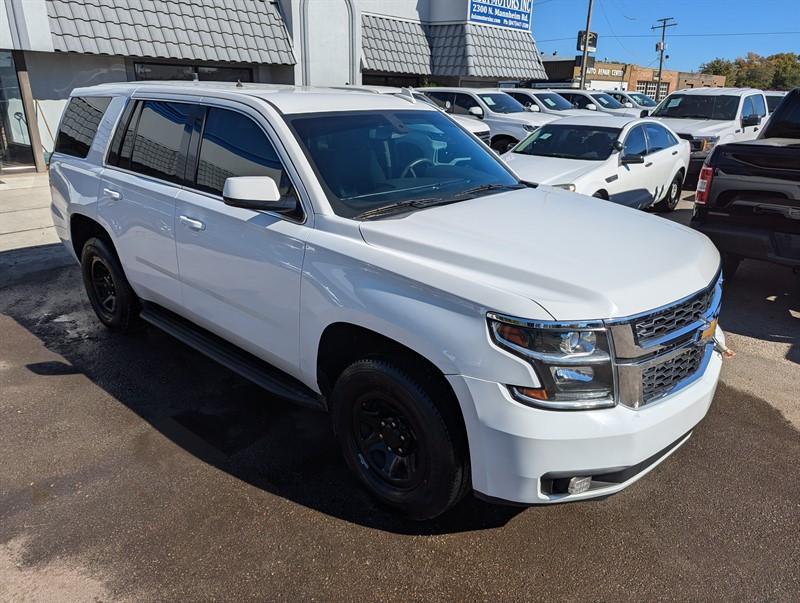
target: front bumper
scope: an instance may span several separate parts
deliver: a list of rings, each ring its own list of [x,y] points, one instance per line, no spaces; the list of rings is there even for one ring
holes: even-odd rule
[[[719,353],[713,352],[703,373],[694,383],[650,405],[635,410],[621,404],[609,409],[582,411],[552,411],[529,407],[514,400],[504,385],[463,376],[448,377],[462,405],[469,439],[473,487],[478,494],[488,498],[523,504],[558,503],[605,496],[618,492],[647,474],[688,439],[691,431],[707,413],[716,389],[722,363]],[[610,474],[620,477],[617,481],[601,481],[590,490],[578,494],[552,493],[549,487],[552,478]]]

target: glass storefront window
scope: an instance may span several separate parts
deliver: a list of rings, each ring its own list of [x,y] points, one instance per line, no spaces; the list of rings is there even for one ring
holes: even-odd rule
[[[160,63],[134,63],[136,80],[193,80],[196,74],[200,81],[234,81],[252,82],[252,70],[248,68],[192,65]]]
[[[0,51],[0,173],[30,168],[34,166],[34,161],[27,120],[22,103],[14,58],[10,51]]]

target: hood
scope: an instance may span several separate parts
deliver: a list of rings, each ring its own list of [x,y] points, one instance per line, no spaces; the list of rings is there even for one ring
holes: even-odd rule
[[[590,161],[527,155],[520,153],[509,153],[502,155],[503,160],[525,181],[543,184],[559,184],[574,183],[576,179],[596,169],[605,163],[601,161]]]
[[[489,133],[490,129],[488,126],[476,118],[467,117],[462,115],[449,114],[449,117],[455,121],[460,125],[469,131],[475,134],[482,133]]]
[[[620,317],[651,310],[707,287],[718,270],[720,259],[715,247],[704,235],[663,218],[590,197],[544,188],[511,191],[359,224],[363,239],[369,244],[406,258],[410,278],[423,265],[462,280],[477,294],[483,286],[509,295],[509,307],[521,297],[540,304],[555,320],[582,320]],[[502,307],[486,310],[504,311]]]
[[[556,120],[560,118],[552,114],[525,111],[525,112],[506,114],[500,114],[504,120],[521,124],[529,124],[537,126],[541,126]]]
[[[718,136],[720,132],[730,129],[731,121],[695,119],[669,118],[652,117],[666,125],[676,133],[681,134],[689,134],[695,136]]]

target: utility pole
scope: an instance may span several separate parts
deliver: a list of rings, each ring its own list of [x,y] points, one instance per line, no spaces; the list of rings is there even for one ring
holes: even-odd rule
[[[661,29],[661,40],[657,47],[659,51],[659,58],[658,79],[656,91],[656,100],[657,102],[661,100],[661,88],[663,69],[664,55],[666,47],[665,44],[665,36],[667,28],[677,26],[678,22],[674,22],[674,18],[671,17],[658,19],[659,25],[655,25],[651,27],[651,30]]]
[[[589,39],[591,24],[591,19],[594,0],[589,0],[583,49],[580,80],[580,88],[581,90],[585,89],[586,78],[588,58]]]

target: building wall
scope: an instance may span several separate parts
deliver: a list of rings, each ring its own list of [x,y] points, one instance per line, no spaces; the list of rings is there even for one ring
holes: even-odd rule
[[[726,83],[726,76],[686,72],[680,72],[678,79],[678,89],[705,87],[724,87]]]
[[[31,87],[43,149],[48,153],[52,152],[55,133],[68,98],[74,88],[110,82],[128,81],[124,58],[96,55],[87,55],[64,53],[25,52],[25,56],[30,76]]]

